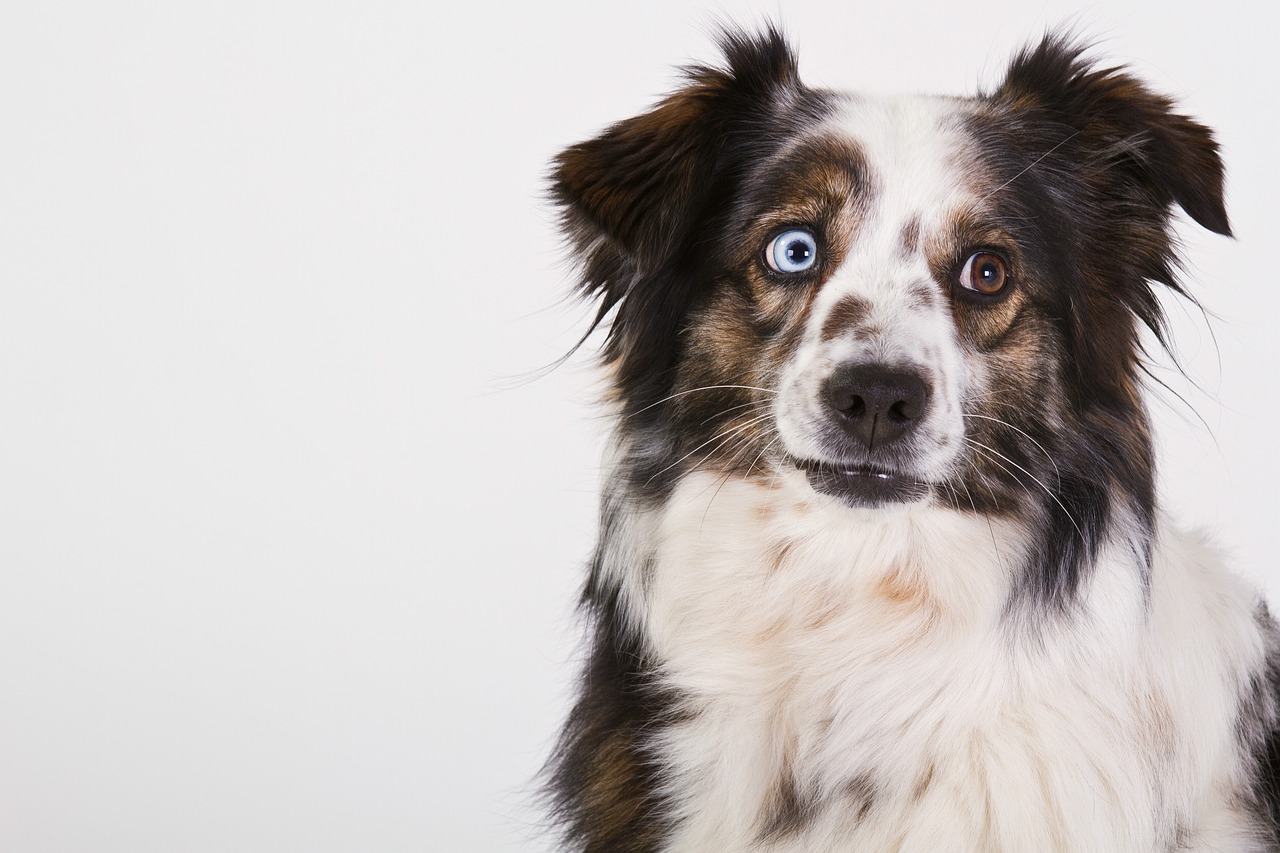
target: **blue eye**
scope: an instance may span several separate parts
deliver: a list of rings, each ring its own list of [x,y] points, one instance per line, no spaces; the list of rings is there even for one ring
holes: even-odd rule
[[[777,272],[786,274],[803,272],[811,268],[817,260],[817,246],[816,239],[812,233],[803,229],[793,229],[781,233],[772,240],[765,251],[765,258],[770,268]]]

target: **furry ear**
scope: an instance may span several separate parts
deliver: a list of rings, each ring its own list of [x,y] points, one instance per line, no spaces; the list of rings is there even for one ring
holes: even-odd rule
[[[1015,110],[1037,110],[1077,131],[1082,148],[1112,157],[1112,164],[1162,206],[1176,201],[1190,217],[1210,231],[1229,236],[1231,232],[1223,197],[1224,170],[1212,132],[1189,117],[1174,112],[1171,100],[1152,92],[1138,80],[1119,69],[1093,69],[1082,56],[1084,49],[1060,36],[1047,35],[1036,47],[1023,50],[1013,59],[1005,79],[992,99]]]
[[[642,269],[652,268],[670,253],[705,201],[718,167],[724,167],[721,156],[735,127],[755,114],[765,115],[782,94],[800,88],[795,58],[777,29],[770,28],[758,36],[726,31],[719,39],[727,61],[725,69],[697,65],[686,70],[688,84],[645,113],[613,125],[598,137],[572,146],[557,156],[552,182],[552,197],[563,209],[563,225],[581,251],[600,251],[599,239],[607,240],[612,250]]]
[[[696,75],[690,85],[667,98],[649,112],[614,125],[597,138],[571,146],[557,157],[552,195],[563,208],[562,224],[580,251],[615,253],[641,266],[649,266],[664,255],[690,215],[713,167],[717,145],[715,99],[725,82],[717,71]],[[608,248],[598,245],[601,240],[608,241]]]
[[[785,142],[787,128],[805,125],[824,115],[826,99],[800,84],[795,57],[778,30],[771,27],[756,36],[729,30],[720,36],[726,67],[695,66],[686,71],[687,84],[645,113],[613,125],[596,138],[567,148],[555,161],[551,185],[552,198],[560,206],[562,226],[569,237],[582,275],[578,293],[600,301],[592,331],[616,308],[604,349],[605,359],[616,367],[615,382],[626,403],[639,409],[663,396],[675,360],[681,324],[693,301],[715,275],[708,267],[716,227],[722,222],[750,166]]]

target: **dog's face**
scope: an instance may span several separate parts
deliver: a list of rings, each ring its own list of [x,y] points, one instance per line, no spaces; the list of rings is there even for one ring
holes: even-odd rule
[[[1138,386],[1140,321],[1159,332],[1162,320],[1151,282],[1176,286],[1169,214],[1175,202],[1205,227],[1227,234],[1220,162],[1210,133],[1122,72],[1091,70],[1077,50],[1051,38],[1016,58],[998,91],[983,97],[871,99],[808,89],[798,81],[793,57],[776,32],[757,37],[726,35],[727,70],[694,69],[689,85],[656,108],[560,155],[554,188],[582,261],[585,292],[602,297],[601,318],[614,311],[605,358],[612,364],[638,491],[657,489],[698,467],[763,481],[802,476],[815,491],[852,506],[878,509],[936,500],[962,511],[1024,513],[1077,527],[1105,523],[1112,494],[1123,494],[1140,520],[1152,510],[1150,443]]]
[[[754,406],[732,412],[720,431],[741,430],[711,464],[736,464],[735,454],[772,475],[778,466],[802,469],[814,488],[855,505],[872,506],[926,500],[983,457],[965,419],[995,393],[1007,402],[1026,398],[1053,343],[1021,272],[1030,266],[1020,249],[1027,235],[1010,231],[1008,189],[992,165],[982,162],[970,124],[981,119],[971,104],[952,100],[914,98],[894,100],[836,99],[826,120],[782,146],[776,155],[755,167],[729,229],[730,262],[687,330],[689,345],[680,388],[740,384],[757,388],[769,415]]]

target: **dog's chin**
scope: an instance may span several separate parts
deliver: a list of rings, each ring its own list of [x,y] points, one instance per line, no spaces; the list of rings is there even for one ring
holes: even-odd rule
[[[859,508],[880,508],[915,503],[924,499],[930,493],[928,484],[917,479],[891,470],[869,465],[794,459],[793,464],[805,474],[811,487],[818,493],[835,497],[849,506]]]

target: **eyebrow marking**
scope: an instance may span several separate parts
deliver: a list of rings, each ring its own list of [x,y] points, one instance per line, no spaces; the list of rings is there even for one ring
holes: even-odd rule
[[[904,259],[919,250],[921,238],[921,222],[919,216],[914,216],[905,224],[900,237],[900,251]]]
[[[870,312],[870,305],[860,297],[852,296],[847,296],[835,304],[824,321],[820,333],[821,341],[826,342],[838,337],[843,333],[860,325],[866,320]]]
[[[939,289],[933,281],[915,281],[908,285],[908,292],[914,300],[923,305],[930,306],[937,302],[941,294]]]

